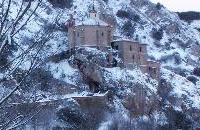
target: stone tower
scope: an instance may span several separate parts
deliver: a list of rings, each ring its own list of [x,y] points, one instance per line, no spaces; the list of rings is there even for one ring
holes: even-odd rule
[[[92,8],[89,12],[89,16],[90,18],[99,19],[99,16],[96,10],[95,11],[95,7],[93,3]]]
[[[75,26],[75,19],[74,19],[72,14],[70,14],[70,20],[69,18],[65,24],[66,27],[69,28]]]

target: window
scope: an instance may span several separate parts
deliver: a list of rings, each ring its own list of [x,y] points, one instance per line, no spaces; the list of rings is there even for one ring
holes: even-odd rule
[[[79,31],[77,34],[77,37],[79,37]]]
[[[114,42],[111,42],[111,47],[114,48],[115,44]]]
[[[115,48],[116,48],[117,51],[119,47],[118,48],[118,44]]]
[[[137,58],[137,63],[140,64],[141,64],[141,59],[140,54]]]
[[[151,67],[149,67],[149,73],[151,71]]]
[[[96,35],[97,45],[99,42],[99,32],[100,31],[96,30]]]
[[[154,70],[154,74],[158,73],[157,72],[155,67]]]
[[[101,35],[102,35],[103,38],[104,34],[103,31]]]
[[[140,52],[142,52],[142,47],[140,47]]]
[[[130,51],[132,51],[132,46],[130,44]]]
[[[109,30],[107,34],[107,41],[110,42],[111,42],[111,31]]]
[[[132,57],[133,59],[133,63],[135,59],[135,58],[134,54]]]

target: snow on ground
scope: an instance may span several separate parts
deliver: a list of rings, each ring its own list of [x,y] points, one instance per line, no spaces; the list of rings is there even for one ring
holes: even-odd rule
[[[123,7],[128,7],[126,6],[130,5],[130,0],[125,0],[127,1],[121,0],[116,0],[118,1],[114,0],[109,0],[108,3],[109,8],[111,8],[113,13],[116,14],[118,10],[119,10]]]
[[[61,79],[67,83],[74,85],[76,85],[76,78],[71,77],[73,76],[77,76],[76,75],[78,72],[78,70],[71,67],[67,61],[63,61],[59,63],[48,63],[48,65],[47,65],[50,70],[52,73],[54,78],[59,79]]]
[[[83,25],[98,25],[103,26],[107,26],[109,25],[105,22],[97,18],[96,19],[92,18],[88,18],[87,20],[76,23],[76,26]]]
[[[162,76],[162,78],[166,79],[169,83],[170,82],[173,88],[173,90],[172,94],[173,94],[179,98],[181,98],[185,95],[187,96],[188,100],[192,102],[192,106],[198,108],[200,108],[200,87],[199,85],[195,85],[191,82],[189,81],[185,78],[170,71],[166,69],[162,68],[161,70]]]
[[[200,20],[194,20],[190,25],[191,27],[196,28],[200,28]]]
[[[107,92],[103,93],[98,93],[92,94],[86,91],[84,91],[80,93],[76,92],[73,93],[60,96],[61,95],[52,95],[54,96],[50,95],[46,98],[40,100],[37,102],[45,102],[59,100],[63,100],[73,98],[85,97],[85,98],[100,97],[105,97],[107,94]]]
[[[115,67],[117,68],[105,68],[106,72],[107,71],[109,72],[104,76],[105,78],[105,80],[109,81],[110,79],[110,78],[114,81],[119,81],[117,82],[124,81],[136,83],[142,84],[147,87],[148,91],[149,89],[151,94],[151,92],[156,93],[157,93],[157,89],[156,87],[158,84],[159,83],[155,80],[150,79],[147,75],[145,75],[138,69],[131,70],[119,68],[120,67]]]

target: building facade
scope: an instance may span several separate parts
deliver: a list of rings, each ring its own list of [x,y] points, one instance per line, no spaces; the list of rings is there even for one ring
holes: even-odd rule
[[[91,10],[90,10],[88,19],[87,20],[76,23],[68,21],[68,23],[75,23],[74,24],[74,25],[68,27],[68,36],[70,44],[70,48],[75,48],[76,46],[80,46],[97,47],[101,48],[108,47],[109,47],[111,42],[113,39],[113,27],[105,22],[99,19],[99,16],[97,12],[94,8]],[[66,24],[68,25],[70,24]]]
[[[139,66],[142,72],[145,73],[149,74],[151,77],[157,80],[159,80],[160,76],[160,65],[159,63],[154,61],[150,61],[148,60],[147,49],[147,44],[141,44],[141,43],[129,40],[124,40],[119,39],[121,40],[116,40],[111,43],[112,48],[118,50],[119,54],[119,56],[123,61],[124,66],[129,67],[135,65]]]

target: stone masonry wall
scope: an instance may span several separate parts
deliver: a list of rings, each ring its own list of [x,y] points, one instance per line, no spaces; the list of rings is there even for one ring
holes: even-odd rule
[[[107,26],[89,25],[82,25],[80,26],[72,27],[67,31],[69,31],[68,35],[70,44],[70,48],[72,48],[76,46],[101,46],[105,47],[110,46],[110,44],[113,39],[113,32],[111,27]]]

